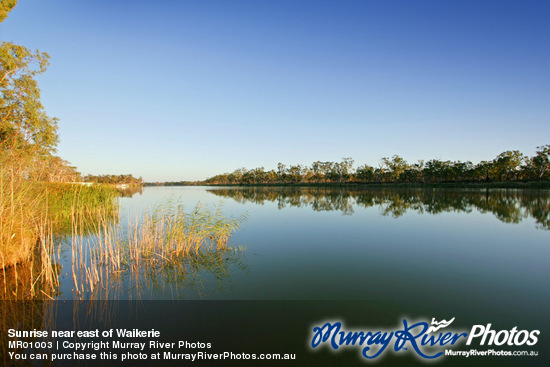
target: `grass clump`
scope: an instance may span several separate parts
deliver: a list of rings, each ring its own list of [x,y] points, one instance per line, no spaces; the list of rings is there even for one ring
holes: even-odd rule
[[[118,204],[116,198],[117,192],[114,188],[103,186],[83,186],[78,184],[43,182],[31,179],[35,171],[31,159],[26,160],[6,154],[0,154],[0,280],[4,292],[0,291],[0,299],[9,299],[49,298],[55,294],[55,289],[59,284],[57,267],[54,260],[55,254],[54,239],[71,232],[71,221],[75,214],[94,213],[100,208],[111,217],[117,216]]]
[[[95,236],[87,236],[80,231],[78,224],[86,221],[76,221],[72,239],[73,267],[73,279],[77,298],[110,298],[112,294],[111,290],[123,284],[132,289],[144,289],[158,287],[162,288],[176,283],[186,286],[194,282],[195,275],[202,271],[211,272],[219,281],[228,276],[228,267],[233,264],[243,268],[240,250],[231,248],[228,244],[230,237],[246,219],[246,215],[237,218],[225,216],[219,206],[212,209],[200,204],[188,213],[183,205],[176,201],[169,201],[158,206],[151,211],[131,219],[125,229],[106,220],[100,221]]]
[[[24,180],[17,168],[5,161],[1,161],[0,170],[0,267],[4,268],[29,259],[31,255],[33,246],[37,243],[39,233],[37,227],[40,220],[42,198],[33,194],[30,184]]]
[[[185,257],[191,254],[197,254],[206,249],[213,250],[227,247],[227,242],[232,233],[239,228],[245,217],[237,218],[227,218],[222,213],[220,207],[216,207],[213,211],[208,209],[203,205],[198,205],[190,214],[186,213],[183,205],[176,203],[168,202],[159,206],[150,214],[145,215],[143,223],[139,226],[133,228],[133,234],[129,243],[129,247],[132,254],[131,260],[140,260],[164,264],[180,257]]]

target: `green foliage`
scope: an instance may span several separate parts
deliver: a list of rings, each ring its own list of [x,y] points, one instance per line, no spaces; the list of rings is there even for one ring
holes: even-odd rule
[[[27,179],[27,171],[20,167],[27,167],[32,164],[25,162],[15,162],[7,159],[6,155],[0,154],[0,268],[24,261],[30,257],[33,249],[39,240],[40,234],[45,232],[66,233],[71,231],[71,218],[76,212],[89,215],[99,209],[112,214],[118,209],[116,198],[119,192],[108,186],[96,185],[89,187],[76,184],[38,182]]]
[[[536,180],[541,180],[550,176],[550,145],[545,145],[537,147],[536,155],[528,161],[528,167],[532,175]]]
[[[524,161],[523,154],[516,150],[514,151],[507,151],[500,154],[493,160],[493,172],[495,180],[509,180],[517,176],[520,167]]]
[[[0,23],[4,21],[6,18],[9,12],[14,8],[17,3],[17,0],[1,0],[0,3]]]
[[[374,168],[370,166],[365,164],[357,168],[357,172],[356,173],[357,179],[361,182],[369,182],[373,179],[374,175]]]
[[[84,177],[84,182],[89,182],[105,184],[117,184],[138,185],[143,185],[143,181],[141,177],[136,179],[132,174],[126,174],[116,175],[108,174],[106,175],[88,175]]]
[[[490,182],[537,181],[550,179],[550,144],[538,147],[535,157],[527,158],[520,152],[516,150],[503,152],[491,161],[482,161],[475,165],[469,161],[444,161],[437,159],[410,164],[403,158],[397,155],[382,158],[380,166],[376,168],[368,165],[361,165],[354,171],[352,158],[342,158],[342,162],[328,162],[314,161],[310,167],[299,165],[292,165],[288,167],[282,163],[278,163],[277,170],[264,171],[264,167],[249,170],[241,168],[231,173],[221,174],[193,184],[218,185],[234,184],[241,185],[252,185],[256,184],[271,185],[324,184],[367,183],[413,183],[422,184]]]
[[[57,119],[47,116],[40,101],[40,92],[35,77],[45,71],[49,62],[49,55],[37,51],[33,52],[24,47],[8,42],[1,42],[0,48],[0,141],[5,149],[16,151],[26,151],[30,153],[48,153],[53,151],[58,141],[57,130]]]
[[[116,217],[118,210],[118,204],[117,200],[118,194],[117,190],[109,186],[99,185],[86,186],[77,184],[55,183],[33,183],[36,193],[44,192],[48,214],[48,218],[54,228],[54,233],[59,234],[63,234],[70,233],[73,219],[76,216],[86,216],[88,222],[92,222],[97,221],[96,214],[106,215],[110,218]],[[91,226],[94,223],[87,223]]]
[[[406,160],[401,157],[395,154],[391,159],[386,157],[382,158],[382,161],[385,167],[388,171],[390,177],[392,181],[398,181],[401,175],[410,167]]]

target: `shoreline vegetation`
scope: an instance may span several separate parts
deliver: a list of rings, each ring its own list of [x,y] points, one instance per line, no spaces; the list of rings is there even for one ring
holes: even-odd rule
[[[257,183],[245,184],[238,183],[218,184],[206,184],[202,182],[165,182],[145,183],[144,187],[184,186],[200,186],[223,187],[239,187],[244,188],[248,187],[252,188],[257,187],[268,187],[275,188],[280,187],[299,188],[303,187],[322,188],[347,188],[351,189],[358,188],[364,189],[373,188],[453,188],[478,189],[550,189],[550,181],[514,181],[512,182],[451,182],[429,183],[416,183],[398,182],[376,183],[349,182],[343,183],[285,183],[281,184],[275,183],[265,183],[261,184]]]
[[[44,243],[43,233],[61,234],[70,232],[72,215],[83,213],[89,213],[99,210],[107,211],[113,215],[119,210],[115,199],[119,196],[130,196],[141,189],[141,184],[99,183],[81,180],[78,172],[68,165],[62,165],[55,168],[59,171],[64,167],[71,172],[67,175],[56,175],[58,180],[50,180],[51,171],[48,164],[48,160],[57,160],[55,156],[35,156],[31,154],[27,156],[8,154],[3,150],[0,159],[0,269],[30,260],[34,248]],[[2,141],[0,149],[5,148]]]
[[[382,158],[379,168],[365,164],[353,169],[354,159],[343,157],[341,162],[314,162],[309,166],[299,164],[287,166],[282,163],[278,163],[277,169],[266,170],[262,167],[252,169],[240,168],[232,172],[217,175],[202,181],[161,182],[145,183],[145,186],[189,186],[194,185],[217,186],[337,186],[361,185],[371,187],[390,185],[448,187],[540,188],[550,188],[550,144],[537,147],[535,156],[529,157],[516,150],[503,152],[491,161],[482,161],[475,165],[469,161],[445,161],[433,159],[426,162],[421,160],[416,163],[410,164],[403,158],[397,155]]]
[[[200,204],[187,214],[184,206],[177,201],[167,201],[157,206],[151,211],[135,217],[130,217],[126,226],[120,226],[101,215],[91,231],[93,235],[88,235],[85,230],[88,225],[88,216],[78,217],[73,222],[73,231],[70,238],[72,258],[72,275],[76,299],[111,299],[125,287],[130,288],[140,294],[148,291],[147,284],[156,284],[155,289],[162,283],[164,288],[193,279],[202,271],[212,272],[219,282],[228,276],[230,265],[234,264],[243,269],[241,249],[229,246],[228,241],[233,233],[246,219],[246,215],[236,218],[224,216],[220,207],[210,208]]]
[[[74,166],[54,154],[59,138],[57,133],[58,119],[47,115],[41,102],[41,95],[36,78],[45,72],[49,64],[49,54],[7,42],[0,42],[0,274],[5,295],[23,298],[50,297],[56,286],[58,269],[52,259],[56,246],[53,241],[58,237],[71,232],[71,224],[74,217],[102,211],[110,218],[118,215],[117,185],[123,185],[123,189],[136,186],[141,187],[142,180],[129,175],[119,175],[87,176],[83,178]],[[0,24],[18,1],[0,1]]]

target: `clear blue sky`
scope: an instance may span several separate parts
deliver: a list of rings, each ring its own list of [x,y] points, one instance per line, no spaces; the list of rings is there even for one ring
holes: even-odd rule
[[[0,28],[0,39],[50,53],[51,65],[39,81],[47,114],[60,118],[58,155],[77,166],[82,173],[131,173],[148,181],[198,180],[241,167],[275,169],[278,162],[309,165],[314,161],[338,161],[343,157],[354,157],[356,164],[378,165],[382,157],[398,154],[411,163],[419,159],[470,160],[475,163],[492,158],[506,150],[519,150],[533,156],[536,146],[550,143],[550,2],[517,0],[397,1],[191,1],[21,0]]]

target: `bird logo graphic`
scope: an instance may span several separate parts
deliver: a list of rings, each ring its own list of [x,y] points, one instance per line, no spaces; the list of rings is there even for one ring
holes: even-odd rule
[[[450,325],[455,319],[455,317],[453,317],[450,321],[442,320],[439,322],[436,321],[435,318],[432,318],[431,326],[428,328],[427,333],[434,333],[440,329],[442,329]]]

